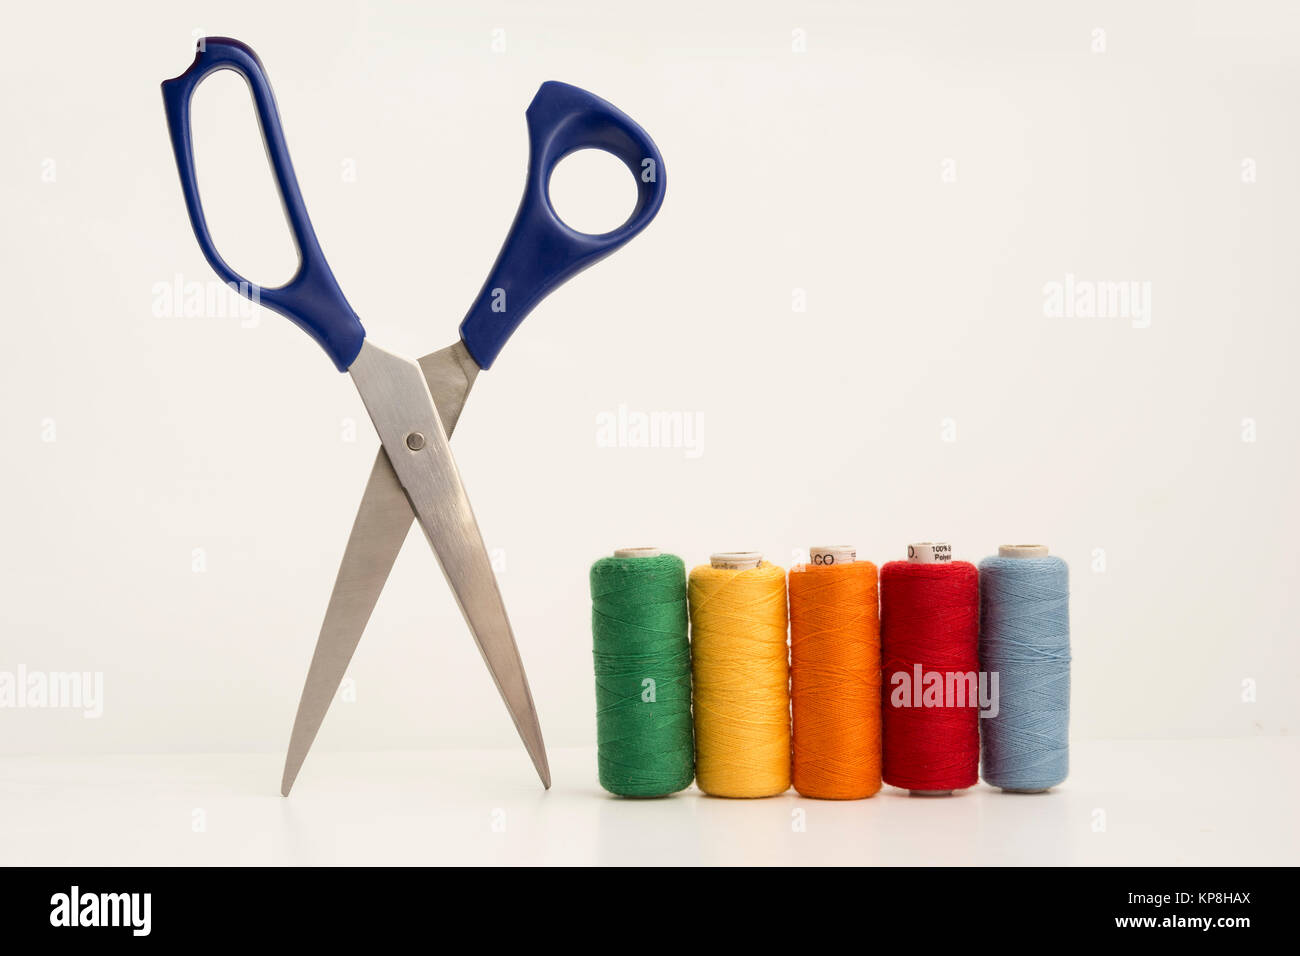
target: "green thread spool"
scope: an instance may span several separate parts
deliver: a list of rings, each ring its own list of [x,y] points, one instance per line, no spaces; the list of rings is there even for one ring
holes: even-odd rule
[[[687,788],[695,778],[687,595],[684,563],[680,558],[647,548],[616,550],[614,557],[598,560],[591,568],[593,651],[596,681],[599,784],[616,795],[639,797],[663,796]]]

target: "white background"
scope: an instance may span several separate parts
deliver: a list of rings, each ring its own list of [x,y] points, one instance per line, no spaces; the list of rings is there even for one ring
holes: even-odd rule
[[[654,544],[699,564],[712,551],[755,547],[783,566],[812,542],[847,541],[876,563],[902,557],[909,540],[943,539],[974,562],[1008,541],[1043,541],[1072,565],[1074,740],[1275,737],[1296,731],[1297,414],[1293,386],[1298,320],[1300,15],[1289,4],[1004,4],[662,3],[615,9],[607,4],[190,3],[27,5],[5,14],[13,42],[0,65],[0,253],[8,301],[0,490],[7,507],[0,570],[0,669],[103,672],[103,717],[62,710],[0,709],[0,752],[15,754],[282,753],[320,621],[375,446],[354,388],[304,335],[270,311],[239,317],[168,315],[161,287],[214,279],[189,231],[157,85],[189,66],[194,33],[236,36],[255,47],[271,76],[305,199],[333,271],[376,343],[414,357],[449,343],[495,256],[519,200],[528,148],[523,112],[540,82],[560,78],[608,98],[648,129],[664,154],[668,193],[659,219],[625,248],[557,291],[530,316],[474,391],[452,443],[499,575],[551,747],[594,745],[587,567],[617,546]],[[336,703],[316,743],[317,752],[519,746],[427,546],[409,540],[352,665],[356,703]],[[293,269],[245,92],[232,73],[208,81],[195,104],[204,199],[223,250],[255,280],[274,285]],[[1151,322],[1046,317],[1044,287],[1066,278],[1151,283]],[[596,418],[619,408],[680,413],[702,423],[700,450],[600,447]],[[617,221],[631,202],[631,179],[588,164],[556,186],[560,211]],[[558,784],[594,788],[594,763]]]

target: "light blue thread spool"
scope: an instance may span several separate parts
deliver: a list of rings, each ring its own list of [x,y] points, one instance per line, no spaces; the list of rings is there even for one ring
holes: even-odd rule
[[[981,601],[980,661],[983,672],[998,674],[998,716],[981,720],[982,777],[990,784],[1012,792],[1041,792],[1064,781],[1068,773],[1068,731],[1070,676],[1068,597],[1068,567],[1062,559],[1048,556],[1048,548],[1036,544],[1000,547],[998,556],[985,559],[979,564]]]

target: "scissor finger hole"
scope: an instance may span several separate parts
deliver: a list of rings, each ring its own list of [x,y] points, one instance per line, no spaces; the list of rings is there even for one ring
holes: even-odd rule
[[[627,222],[636,206],[638,195],[637,183],[630,169],[613,154],[597,148],[586,148],[574,152],[563,158],[552,171],[548,186],[550,202],[557,215],[571,228],[580,232],[595,235],[611,232]]]
[[[298,269],[298,251],[283,215],[279,192],[269,162],[247,82],[233,70],[220,70],[206,77],[196,88],[191,101],[190,111],[196,178],[211,239],[221,256],[233,270],[266,289],[286,283]]]

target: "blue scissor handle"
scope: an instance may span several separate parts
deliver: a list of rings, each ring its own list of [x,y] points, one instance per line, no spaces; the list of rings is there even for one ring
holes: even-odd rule
[[[162,91],[171,138],[191,225],[207,261],[225,283],[237,285],[240,292],[282,314],[307,332],[325,349],[340,371],[347,371],[360,350],[366,332],[339,287],[323,255],[306,210],[286,144],[274,96],[261,61],[249,46],[231,38],[209,37],[199,41],[195,60],[184,74],[162,83]],[[206,223],[196,177],[190,118],[191,98],[198,85],[209,73],[228,68],[240,74],[249,85],[268,155],[299,256],[299,268],[287,284],[273,289],[262,289],[233,271],[215,248]]]
[[[666,183],[662,157],[648,134],[625,114],[606,101],[577,87],[554,81],[543,83],[527,110],[530,156],[525,191],[513,224],[487,280],[459,329],[466,347],[481,368],[489,368],[514,330],[544,297],[574,275],[618,249],[649,224],[662,204]],[[549,180],[556,165],[568,154],[584,148],[600,148],[622,160],[637,178],[638,200],[628,220],[611,232],[598,235],[585,234],[568,227],[557,214],[549,198]]]

